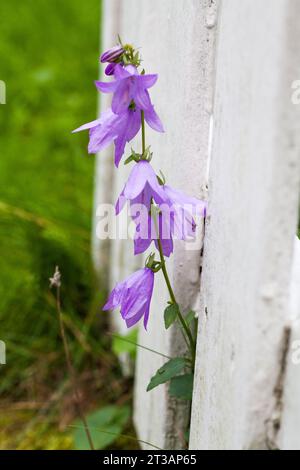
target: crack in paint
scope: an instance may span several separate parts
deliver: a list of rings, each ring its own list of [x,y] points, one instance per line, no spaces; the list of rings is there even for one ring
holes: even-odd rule
[[[287,366],[287,359],[289,351],[290,346],[291,332],[291,326],[285,326],[283,333],[281,355],[279,365],[279,371],[273,393],[274,394],[275,402],[273,412],[271,417],[266,422],[266,445],[268,449],[273,450],[279,450],[279,447],[277,441],[279,430],[280,432],[282,415],[284,404],[283,400],[284,390],[284,386],[286,374]]]

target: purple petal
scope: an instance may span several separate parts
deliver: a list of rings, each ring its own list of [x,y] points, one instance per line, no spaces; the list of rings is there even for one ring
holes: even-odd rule
[[[161,240],[162,249],[164,256],[169,257],[173,252],[173,241],[171,237],[168,241],[168,239]],[[155,240],[155,244],[157,249],[159,249],[157,240]]]
[[[136,205],[145,207],[148,212],[150,210],[152,195],[152,193],[151,188],[148,183],[144,188],[142,192],[135,198],[131,200],[131,208],[134,209]],[[133,213],[131,211],[131,217],[133,217]]]
[[[149,313],[150,304],[153,291],[154,279],[154,274],[150,268],[144,268],[140,271],[141,277],[136,283],[130,295],[134,293],[137,298],[135,305],[127,304],[126,309],[127,309],[127,313],[124,317],[128,326],[131,326],[137,322],[141,317],[144,313],[144,325],[145,329],[147,328]]]
[[[115,78],[119,80],[122,79],[130,77],[131,75],[124,67],[119,64],[116,64],[114,68],[114,74]]]
[[[89,153],[96,153],[102,150],[108,146],[117,136],[118,129],[117,125],[117,121],[118,117],[111,112],[109,113],[105,113],[106,119],[103,119],[103,114],[101,117],[101,122],[98,126],[90,128],[90,138],[89,145],[88,149]]]
[[[147,327],[149,318],[149,314],[151,299],[153,291],[154,281],[154,275],[153,271],[149,269],[147,275],[147,284],[148,290],[147,294],[148,300],[145,308],[144,319],[144,327],[146,331],[147,329]]]
[[[145,308],[144,319],[144,327],[146,331],[147,329],[148,322],[149,318],[150,306],[150,301],[149,301],[146,306]]]
[[[99,89],[101,92],[106,93],[114,93],[118,85],[118,81],[107,82],[95,81],[95,84],[98,90]]]
[[[117,88],[113,96],[112,103],[112,109],[115,114],[121,114],[126,111],[127,111],[131,101],[132,91],[132,83],[130,79],[125,79],[118,82],[117,80]]]
[[[127,328],[129,328],[135,325],[142,317],[144,313],[144,308],[145,307],[141,308],[139,312],[138,312],[132,317],[128,318],[124,318],[126,323]]]
[[[83,125],[71,132],[74,132],[72,133],[78,132],[83,130],[87,130],[99,126],[97,125],[101,125],[109,120],[113,117],[115,116],[111,109],[112,108],[109,108],[101,113],[100,117],[98,119]]]
[[[140,161],[134,165],[124,189],[124,196],[129,200],[135,199],[139,195],[140,195],[146,185],[146,184],[152,173],[154,174],[153,170],[149,163],[145,161]]]
[[[127,112],[119,116],[118,135],[115,141],[115,164],[117,168],[125,149],[126,142],[129,142],[138,132],[140,128],[141,124],[141,119],[140,114],[133,110],[127,110]]]
[[[131,64],[130,64],[126,66],[125,69],[129,74],[133,76],[135,75],[139,75],[136,66],[135,66]]]
[[[135,234],[134,239],[134,254],[136,255],[142,253],[147,250],[150,245],[152,241],[151,234],[151,230],[152,220],[147,210],[148,209],[144,210],[144,206],[141,206],[140,217],[135,217],[135,221],[137,225]]]
[[[162,123],[160,119],[156,113],[153,106],[145,110],[145,119],[149,126],[155,130],[159,132],[164,132],[164,129]]]
[[[72,131],[72,133],[76,133],[81,131],[90,129],[97,126],[101,123],[101,119],[98,119],[83,125],[76,129]]]
[[[167,199],[162,186],[159,185],[156,174],[154,172],[151,166],[148,162],[144,162],[148,164],[148,172],[147,181],[151,189],[152,195],[155,201],[159,204],[161,204],[167,201]]]
[[[156,74],[147,74],[143,75],[140,75],[138,79],[144,89],[147,89],[153,86],[156,82],[158,78],[158,75]]]
[[[120,305],[123,297],[126,292],[126,287],[124,282],[120,282],[122,283],[117,283],[115,287],[112,291],[108,298],[108,299],[102,310],[110,310],[114,309]]]
[[[137,106],[138,107],[144,110],[146,110],[152,106],[150,98],[148,91],[144,89],[141,85],[137,79],[136,81],[133,93],[133,98]]]
[[[170,255],[173,251],[173,244],[171,232],[170,221],[170,215],[169,211],[164,211],[159,214],[159,234],[162,247],[164,255],[168,257],[170,256]],[[156,233],[155,240],[155,244],[157,249],[159,249],[159,246],[157,238],[157,234]]]
[[[149,200],[152,196],[156,202],[159,203],[167,202],[166,196],[162,188],[158,183],[157,178],[149,162],[142,160],[135,164],[132,169],[124,188],[122,193],[126,199],[131,201],[136,202],[137,198],[145,198],[145,199],[149,205]],[[141,192],[146,191],[144,195]]]
[[[127,134],[126,138],[127,142],[129,142],[136,136],[140,129],[141,125],[141,114],[139,111],[135,110],[131,110],[129,111],[130,117],[130,124],[127,130]]]
[[[204,215],[204,214],[206,207],[206,202],[194,197],[191,197],[187,195],[183,192],[179,190],[177,190],[165,184],[164,189],[164,190],[168,198],[172,204],[176,204],[180,206],[190,206],[191,208],[195,208],[199,213],[200,214]]]
[[[147,239],[143,239],[143,238],[138,237],[134,239],[134,255],[137,255],[145,252],[149,247],[152,242],[151,238]]]
[[[127,201],[126,197],[124,195],[124,188],[120,195],[116,203],[115,207],[116,215],[118,215],[121,211],[125,205]]]

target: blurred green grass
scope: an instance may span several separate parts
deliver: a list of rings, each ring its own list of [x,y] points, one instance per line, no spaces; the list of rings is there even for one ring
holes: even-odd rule
[[[7,89],[6,104],[0,106],[0,237],[1,262],[0,279],[0,338],[7,344],[7,365],[1,368],[0,393],[18,399],[27,395],[35,399],[31,380],[40,373],[42,363],[45,369],[43,375],[51,372],[62,358],[53,294],[49,292],[49,277],[53,274],[55,265],[59,265],[63,275],[63,302],[73,331],[84,331],[91,322],[93,298],[92,294],[93,276],[90,261],[90,240],[94,158],[86,155],[87,135],[71,135],[71,129],[95,117],[97,95],[92,81],[98,77],[100,0],[89,0],[88,4],[78,0],[11,0],[0,4],[0,79],[5,81]]]
[[[64,319],[70,348],[77,372],[83,409],[87,416],[108,409],[118,413],[131,402],[132,382],[123,378],[118,362],[111,351],[111,339],[105,334],[106,316],[99,314],[105,292],[97,289],[91,264],[90,247],[93,189],[94,157],[87,154],[87,133],[71,134],[72,129],[96,117],[98,96],[93,82],[98,76],[100,0],[91,0],[87,3],[77,0],[11,0],[0,4],[0,79],[6,83],[6,105],[0,105],[0,248],[1,258],[0,281],[0,340],[5,341],[7,350],[6,365],[0,365],[0,410],[2,418],[0,433],[0,449],[65,449],[74,447],[73,429],[67,427],[77,419],[59,331],[54,292],[49,290],[49,279],[58,264],[62,273],[62,286],[61,293]],[[115,436],[117,448],[136,448],[137,444],[119,435],[121,428],[134,436],[132,425],[124,421]]]

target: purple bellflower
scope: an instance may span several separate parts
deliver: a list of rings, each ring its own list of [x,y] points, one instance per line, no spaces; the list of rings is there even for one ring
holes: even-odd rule
[[[148,212],[150,209],[152,199],[158,204],[166,202],[166,197],[162,187],[159,184],[155,173],[149,162],[145,160],[141,160],[135,164],[121,193],[116,204],[116,214],[118,215],[125,205],[126,201],[130,201],[132,204],[136,204],[144,206]]]
[[[115,147],[115,164],[117,168],[124,153],[126,143],[131,141],[139,131],[141,126],[141,110],[133,106],[129,106],[122,114],[118,115],[112,112],[111,108],[101,113],[100,118],[84,125],[74,130],[73,133],[85,130],[89,130],[89,134],[90,138],[88,148],[88,152],[94,154],[103,150],[114,141]],[[144,111],[145,120],[153,129],[162,132],[162,125],[153,107],[151,107]]]
[[[118,199],[116,206],[116,214],[119,214],[128,200],[130,203],[130,210],[131,216],[136,225],[136,230],[134,238],[134,254],[139,254],[147,250],[153,240],[157,249],[159,248],[158,237],[158,231],[163,253],[168,258],[173,251],[173,238],[184,240],[190,239],[195,237],[195,232],[196,224],[195,220],[196,216],[205,215],[206,206],[205,202],[193,197],[189,197],[182,192],[174,189],[167,185],[161,186],[158,181],[154,171],[147,160],[142,160],[135,164],[126,184]],[[151,205],[153,200],[159,208],[159,214],[153,217],[150,213]],[[153,220],[157,218],[157,223]]]
[[[118,199],[116,206],[116,214],[118,215],[123,208],[126,202],[130,201],[130,207],[131,215],[136,225],[136,230],[134,240],[134,254],[138,254],[144,252],[154,239],[157,249],[158,247],[158,237],[157,230],[159,230],[163,251],[166,256],[169,256],[173,250],[173,243],[171,237],[170,227],[168,224],[168,219],[164,222],[161,214],[159,214],[157,228],[150,213],[152,199],[158,205],[163,204],[167,206],[167,199],[162,186],[159,184],[155,172],[147,160],[142,160],[135,164],[130,174],[127,182]]]
[[[162,203],[158,201],[159,210],[159,214],[153,217],[149,214],[148,205],[148,199],[143,201],[146,205],[145,211],[142,204],[136,204],[136,200],[132,200],[131,215],[136,225],[136,230],[134,238],[134,254],[139,254],[147,250],[153,240],[157,249],[159,249],[158,236],[158,230],[163,253],[168,258],[173,251],[173,239],[187,240],[195,238],[195,233],[196,225],[195,218],[200,216],[204,217],[206,213],[206,203],[194,197],[189,197],[182,192],[174,189],[169,186],[165,185],[162,188],[166,197]],[[159,220],[155,222],[155,218]]]
[[[148,91],[148,89],[156,83],[158,76],[157,74],[148,74],[140,75],[136,67],[131,65],[124,67],[117,63],[114,69],[115,81],[107,82],[96,81],[96,86],[101,92],[108,93],[113,93],[112,106],[112,111],[116,114],[121,114],[126,111],[132,102],[133,101],[138,108],[145,111],[151,112],[151,120],[156,123],[154,128],[148,121],[148,124],[156,130],[160,132],[164,131],[163,126],[152,105]],[[148,118],[145,116],[146,122]]]
[[[115,164],[118,168],[119,163],[124,152],[126,143],[133,139],[138,132],[141,126],[141,116],[139,111],[135,109],[129,109],[121,115],[114,114],[110,108],[101,114],[100,118],[84,125],[73,131],[74,132],[78,132],[84,130],[89,130],[89,138],[88,152],[94,154],[103,150],[114,141],[115,147]]]
[[[121,306],[121,316],[125,321],[128,328],[134,325],[144,316],[144,326],[147,330],[149,315],[150,304],[153,291],[154,279],[154,273],[150,268],[146,267],[135,272],[122,282],[118,283],[112,291],[107,302],[103,308],[103,310],[111,310]]]

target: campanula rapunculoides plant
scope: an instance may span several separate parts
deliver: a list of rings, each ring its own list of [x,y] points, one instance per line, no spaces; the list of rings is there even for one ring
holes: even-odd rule
[[[129,177],[116,203],[116,212],[117,216],[127,203],[135,227],[134,244],[134,255],[145,252],[153,242],[158,254],[152,253],[146,258],[145,267],[137,271],[116,285],[103,308],[109,310],[120,307],[121,316],[129,329],[142,319],[146,330],[150,314],[151,300],[156,273],[161,270],[164,277],[170,298],[164,313],[165,328],[169,328],[174,322],[179,326],[187,346],[187,352],[185,356],[170,359],[152,378],[148,386],[148,391],[161,384],[170,381],[170,394],[187,400],[191,398],[195,357],[195,314],[192,310],[187,315],[183,315],[176,299],[167,270],[165,258],[170,256],[174,250],[173,239],[188,240],[196,236],[196,216],[205,217],[206,203],[196,198],[188,196],[182,192],[167,185],[163,174],[157,175],[152,166],[152,153],[146,145],[145,122],[157,132],[165,132],[162,123],[155,110],[148,91],[157,82],[158,74],[148,74],[140,67],[141,61],[139,53],[130,45],[120,43],[102,54],[100,61],[108,64],[104,72],[113,79],[107,82],[96,81],[95,86],[103,93],[112,93],[112,107],[103,112],[99,119],[84,125],[73,132],[89,129],[89,153],[98,153],[114,142],[115,150],[115,164],[117,168],[124,154],[126,145],[141,131],[142,149],[138,152],[131,149],[131,155],[125,160],[125,164],[131,163],[132,167]]]

